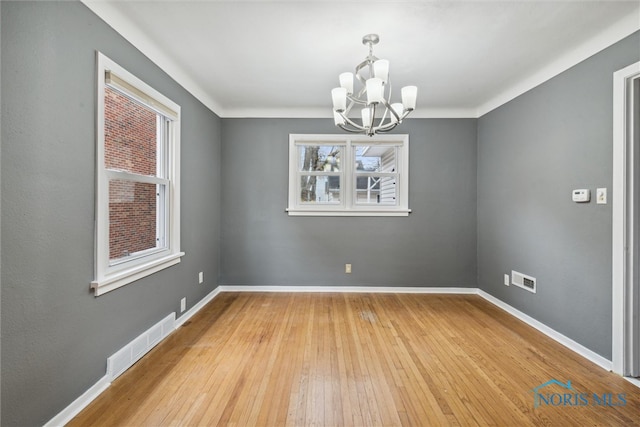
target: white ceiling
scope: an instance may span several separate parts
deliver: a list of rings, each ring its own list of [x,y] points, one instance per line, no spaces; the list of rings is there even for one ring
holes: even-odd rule
[[[255,1],[181,0],[165,1],[83,0],[88,6],[221,117],[332,117],[330,90],[338,85],[338,74],[355,68],[367,55],[367,48],[361,44],[362,35],[378,33],[381,41],[374,49],[375,56],[390,60],[390,73],[396,97],[401,86],[412,84],[418,86],[418,107],[411,117],[478,117],[640,28],[640,1],[443,1],[328,1]]]

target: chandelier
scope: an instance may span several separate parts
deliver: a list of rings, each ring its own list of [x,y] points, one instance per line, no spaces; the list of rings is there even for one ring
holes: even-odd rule
[[[332,89],[333,111],[335,125],[348,132],[365,134],[369,136],[389,131],[396,127],[416,106],[417,86],[406,86],[401,89],[401,103],[391,103],[391,94],[392,90],[389,75],[389,60],[379,59],[373,55],[373,46],[379,42],[379,37],[376,33],[363,36],[362,43],[369,47],[369,53],[365,60],[355,67],[355,73],[346,72],[339,75],[340,87]],[[362,106],[361,111],[361,124],[348,117],[350,112],[356,105]],[[354,76],[363,86],[358,92],[354,94]]]

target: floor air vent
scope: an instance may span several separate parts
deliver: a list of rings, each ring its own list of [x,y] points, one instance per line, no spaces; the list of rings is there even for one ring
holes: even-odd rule
[[[536,278],[517,272],[512,270],[511,275],[511,281],[513,285],[520,287],[533,293],[536,293]]]
[[[124,372],[174,330],[175,318],[175,312],[169,315],[114,354],[107,359],[107,374],[112,381]]]

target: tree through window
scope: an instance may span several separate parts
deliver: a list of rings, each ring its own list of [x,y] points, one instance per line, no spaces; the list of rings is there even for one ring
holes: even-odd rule
[[[287,210],[290,215],[370,215],[391,216],[408,215],[408,135],[379,136],[375,138],[365,137],[353,137],[349,138],[339,135],[294,135],[290,136],[289,187],[289,205]]]

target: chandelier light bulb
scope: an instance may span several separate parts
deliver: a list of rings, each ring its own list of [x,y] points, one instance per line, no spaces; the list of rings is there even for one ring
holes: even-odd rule
[[[340,112],[344,112],[346,108],[347,89],[342,87],[338,88],[335,88],[331,91],[333,103],[333,107],[334,111]]]
[[[348,95],[352,95],[353,93],[353,88],[354,86],[353,81],[354,77],[352,72],[346,72],[339,75],[340,86],[346,89]]]
[[[389,61],[382,59],[383,60],[378,60],[373,63],[374,72],[374,76],[382,80],[383,84],[387,84],[389,75]]]
[[[361,110],[362,121],[365,128],[370,128],[371,122],[371,113],[370,109],[367,107]]]
[[[368,79],[366,82],[367,104],[384,102],[384,94],[383,81],[379,78],[376,77]]]
[[[416,107],[417,91],[417,86],[406,86],[401,89],[402,102],[405,108],[409,111],[413,111]]]

